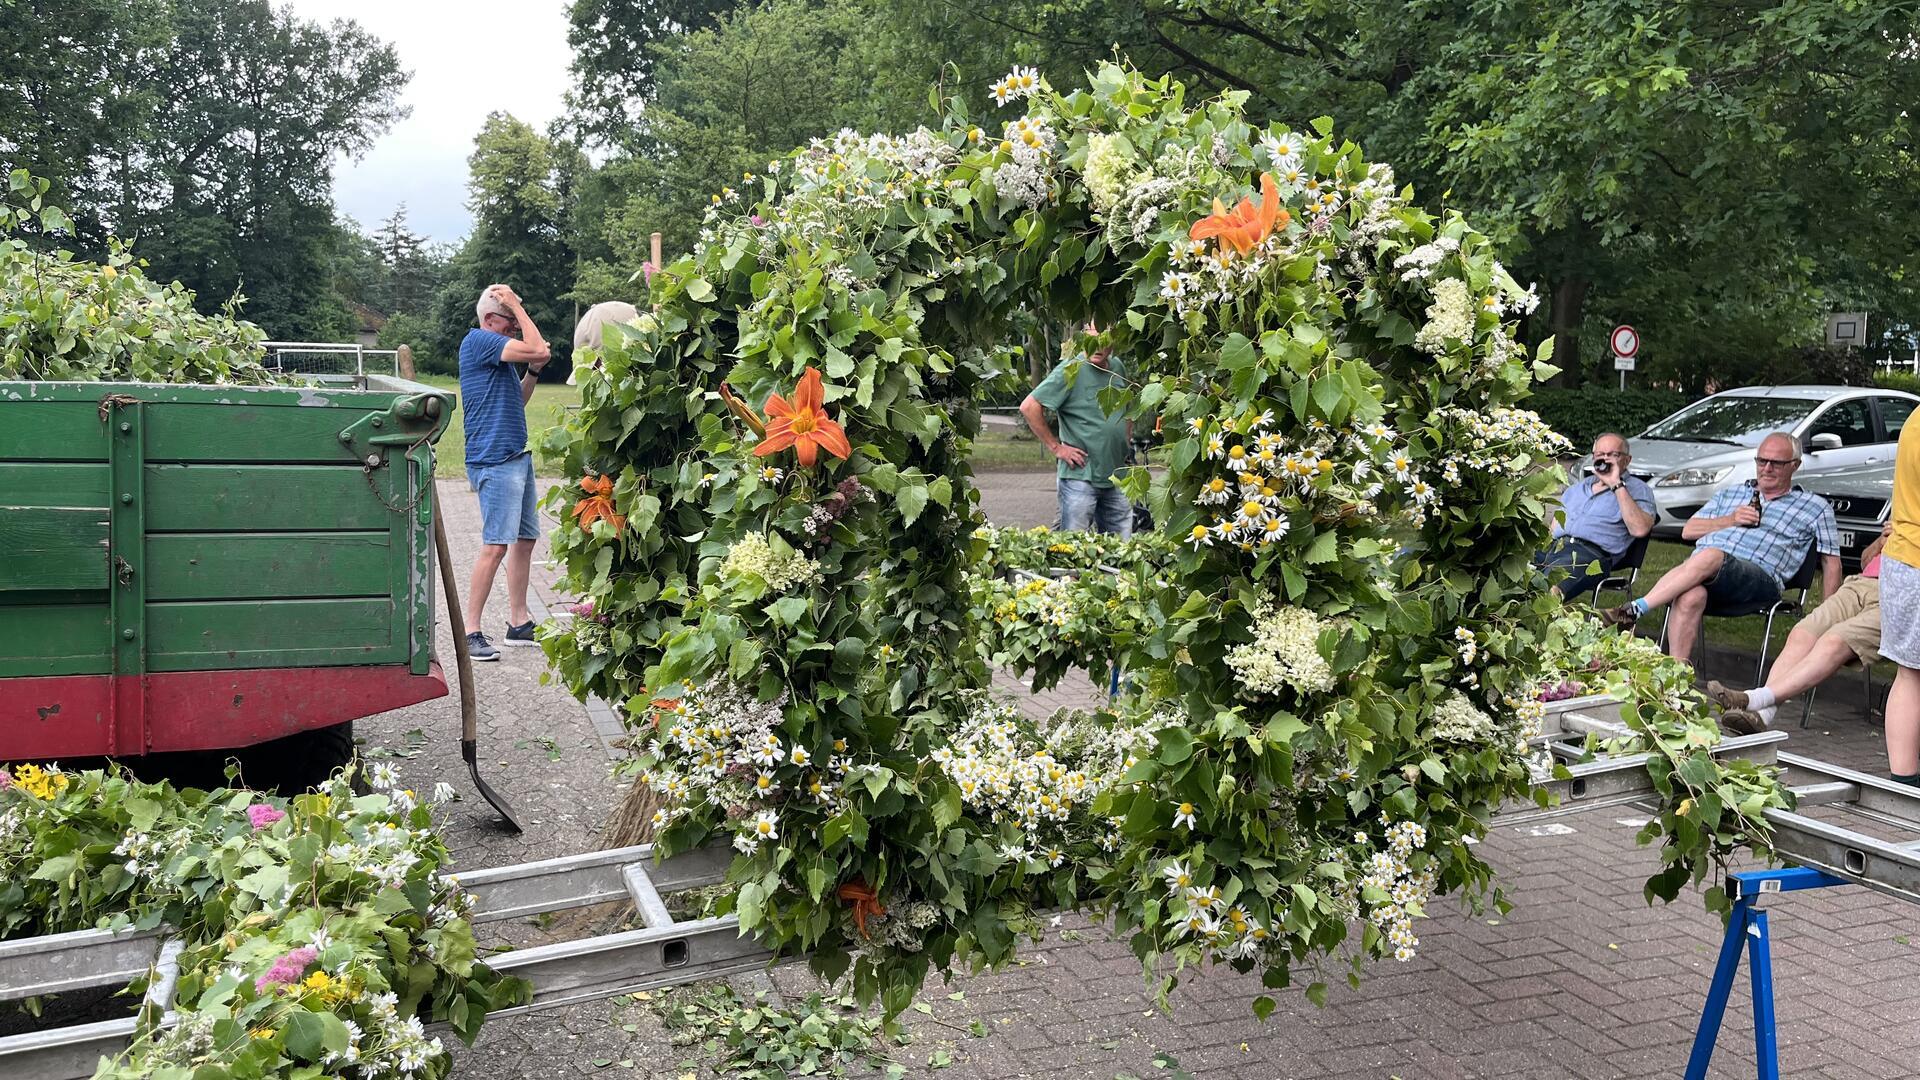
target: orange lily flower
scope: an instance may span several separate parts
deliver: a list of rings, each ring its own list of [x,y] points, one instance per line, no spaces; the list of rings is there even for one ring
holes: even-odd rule
[[[589,531],[596,520],[607,520],[616,533],[624,528],[626,518],[615,511],[612,496],[614,483],[611,477],[600,476],[583,479],[580,485],[587,495],[576,502],[573,513],[580,528]]]
[[[837,892],[838,898],[851,904],[853,915],[862,938],[870,937],[865,922],[869,916],[877,918],[885,915],[886,909],[879,901],[877,893],[861,879],[857,878],[840,886]]]
[[[1271,173],[1263,173],[1260,178],[1261,201],[1257,208],[1250,198],[1243,197],[1237,207],[1229,212],[1218,198],[1213,201],[1214,213],[1191,226],[1190,238],[1197,241],[1217,237],[1223,257],[1229,249],[1243,255],[1251,252],[1277,228],[1284,228],[1290,220],[1290,214],[1281,207],[1277,184]]]
[[[851,446],[843,430],[822,408],[823,394],[822,380],[818,370],[808,366],[797,384],[791,405],[778,394],[771,395],[765,406],[770,419],[765,440],[755,447],[753,453],[757,456],[766,456],[791,447],[795,448],[801,465],[809,468],[814,466],[821,448],[844,460],[850,457]]]

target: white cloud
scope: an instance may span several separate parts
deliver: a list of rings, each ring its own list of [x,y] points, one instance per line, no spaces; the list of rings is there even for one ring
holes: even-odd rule
[[[542,130],[562,112],[572,56],[566,41],[568,24],[563,0],[536,0],[532,3],[479,0],[458,4],[412,0],[289,0],[294,12],[312,22],[348,18],[396,48],[403,68],[413,73],[401,96],[413,113],[374,143],[372,150],[358,162],[343,160],[336,165],[334,188],[338,208],[370,230],[384,220],[398,203],[406,202],[412,229],[436,241],[457,242],[471,227],[471,216],[466,206],[467,155],[489,111],[506,111]]]

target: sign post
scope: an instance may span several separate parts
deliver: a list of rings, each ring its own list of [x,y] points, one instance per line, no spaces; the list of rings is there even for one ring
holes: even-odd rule
[[[1620,389],[1624,391],[1626,382],[1625,373],[1635,369],[1636,357],[1640,342],[1637,331],[1630,325],[1623,324],[1614,328],[1610,335],[1610,346],[1614,357],[1616,370],[1620,373]]]

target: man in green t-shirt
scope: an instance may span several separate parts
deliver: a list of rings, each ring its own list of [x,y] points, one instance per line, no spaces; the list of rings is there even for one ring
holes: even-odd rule
[[[1060,529],[1105,532],[1127,537],[1132,533],[1133,510],[1124,493],[1113,483],[1112,474],[1127,462],[1130,423],[1122,416],[1110,416],[1100,407],[1099,392],[1124,378],[1121,367],[1111,356],[1111,345],[1100,341],[1082,356],[1068,355],[1019,406],[1031,430],[1056,458]],[[1058,435],[1048,426],[1044,410],[1052,410],[1059,420]],[[1088,334],[1098,334],[1097,327],[1089,325]]]

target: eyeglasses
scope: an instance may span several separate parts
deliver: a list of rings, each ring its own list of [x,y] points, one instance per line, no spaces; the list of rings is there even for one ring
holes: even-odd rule
[[[1756,468],[1763,468],[1785,469],[1799,464],[1797,459],[1775,459],[1760,457],[1755,457]]]
[[[1596,452],[1592,456],[1597,459],[1603,458],[1608,459],[1625,459],[1629,457],[1629,453],[1623,452]]]

